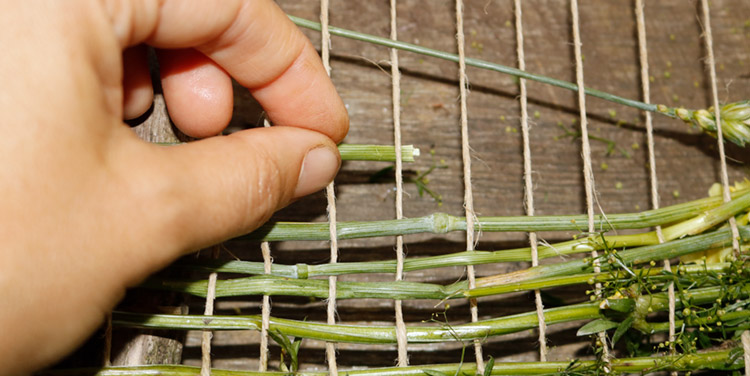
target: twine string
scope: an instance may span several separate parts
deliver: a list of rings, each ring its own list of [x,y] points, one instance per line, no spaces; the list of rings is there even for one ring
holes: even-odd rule
[[[745,371],[745,375],[750,375],[750,331],[747,330],[742,333],[741,338],[744,353]]]
[[[105,322],[104,341],[104,345],[102,359],[103,366],[107,367],[111,366],[111,360],[112,338],[112,313],[110,312],[106,314]]]
[[[329,223],[330,249],[330,263],[337,263],[338,255],[337,222],[335,195],[335,186],[333,181],[325,189],[326,194]],[[329,0],[321,0],[321,9],[320,13],[321,25],[321,52],[323,64],[328,75],[331,76],[330,55],[330,47],[331,39],[329,31]],[[327,317],[327,322],[330,326],[336,323],[336,306],[337,284],[337,277],[333,275],[328,278],[329,287],[326,313]],[[326,356],[330,375],[334,376],[338,376],[338,371],[335,342],[326,342]]]
[[[643,0],[636,0],[635,11],[636,17],[639,49],[640,73],[642,93],[644,103],[650,103],[650,86],[647,41],[646,36],[644,6]],[[644,111],[646,129],[649,166],[650,189],[652,209],[656,209],[660,208],[658,186],[658,180],[656,170],[656,162],[653,129],[652,113]],[[676,331],[675,319],[676,301],[674,283],[668,284],[669,332],[668,336],[670,353],[674,354],[675,350],[674,344]],[[665,242],[663,235],[661,226],[656,226],[655,230],[660,244]],[[671,264],[669,259],[663,259],[663,266],[664,270],[671,271]],[[671,373],[676,376],[676,371]]]
[[[717,133],[717,140],[720,163],[720,171],[722,187],[722,193],[724,202],[729,202],[731,199],[725,151],[721,125],[720,106],[718,96],[718,89],[715,58],[713,50],[713,39],[710,18],[710,12],[709,5],[707,0],[701,0],[703,18],[704,38],[706,46],[707,56],[706,63],[708,66],[711,85],[711,89]],[[746,329],[741,336],[744,352],[745,368],[745,374],[750,376],[750,334]],[[732,233],[732,244],[737,259],[740,255],[739,234],[735,219],[733,216],[728,219]]]
[[[211,341],[213,336],[213,332],[209,330],[204,330],[202,333],[201,350],[201,376],[211,376],[211,365],[212,361],[211,356]],[[214,312],[214,305],[216,293],[217,272],[214,272],[209,275],[207,290],[204,313],[204,316],[212,316]],[[217,259],[219,254],[220,246],[219,245],[213,247],[212,254],[212,258]]]
[[[475,245],[475,213],[473,205],[473,197],[471,177],[471,160],[468,129],[467,92],[465,45],[465,40],[463,24],[463,0],[456,0],[457,43],[458,47],[459,63],[460,109],[461,137],[464,184],[464,202],[466,221],[466,245],[467,251],[474,251]],[[480,374],[484,372],[484,365],[482,351],[482,346],[480,340],[475,340],[474,345],[477,369]],[[475,273],[473,265],[469,265],[466,269],[469,288],[473,288],[476,286],[475,279]],[[469,299],[472,322],[478,322],[478,308],[476,299]]]
[[[403,169],[401,157],[402,152],[401,149],[402,142],[401,138],[400,103],[400,75],[397,49],[390,49],[391,70],[394,137],[394,142],[396,158],[395,167],[396,195],[395,201],[396,219],[403,219]],[[403,367],[408,366],[407,333],[403,315],[402,300],[395,300],[394,305],[396,326],[397,348],[398,355],[397,360],[398,367]],[[403,280],[404,259],[403,236],[396,236],[396,247],[397,267],[395,279],[399,281]],[[397,11],[396,0],[390,0],[390,38],[397,41]]]
[[[263,372],[267,371],[269,353],[268,344],[268,331],[270,324],[270,317],[271,307],[270,296],[264,295],[262,299],[261,314],[260,348],[259,368],[259,372]],[[264,274],[270,275],[272,271],[272,260],[269,242],[265,241],[261,243],[261,249],[263,260]],[[264,119],[264,127],[270,127],[271,125],[268,119]]]
[[[704,40],[706,45],[707,55],[706,63],[709,69],[712,96],[716,126],[717,140],[720,163],[720,173],[723,190],[722,191],[724,202],[730,202],[731,198],[729,186],[729,181],[724,144],[721,125],[720,106],[718,95],[717,79],[715,58],[713,50],[713,40],[710,19],[710,14],[709,5],[707,0],[702,0],[703,25],[704,29]],[[734,217],[730,217],[729,221],[733,237],[732,242],[735,255],[739,256],[740,249],[739,244],[739,234],[735,219]]]
[[[526,210],[528,216],[534,216],[534,204],[531,159],[529,136],[528,107],[526,80],[522,78],[519,81],[519,95],[521,114],[521,121],[523,144],[524,172],[524,197]],[[546,323],[544,315],[544,307],[541,297],[541,293],[538,289],[534,291],[535,301],[538,323],[538,339],[540,346],[539,350],[540,358],[542,362],[546,361],[547,357]],[[516,33],[518,68],[525,71],[524,40],[522,18],[521,0],[514,0],[514,6]],[[531,250],[532,266],[537,266],[539,263],[537,242],[538,244],[537,235],[534,231],[528,233]]]
[[[576,79],[580,115],[583,169],[588,223],[588,231],[591,235],[595,232],[594,215],[594,183],[590,147],[587,124],[586,103],[584,88],[583,62],[581,50],[580,26],[578,6],[577,0],[571,0],[570,4],[571,8],[573,34],[576,69]],[[602,358],[608,363],[610,355],[605,332],[600,332],[598,336],[599,342],[601,342]],[[593,260],[594,273],[600,273],[600,268],[598,258],[598,254],[595,250],[590,253]],[[601,283],[595,285],[596,296],[601,297]],[[609,367],[605,370],[609,373]]]
[[[269,351],[268,346],[268,331],[270,324],[270,315],[271,309],[270,296],[264,295],[262,299],[261,316],[260,348],[259,368],[259,372],[263,372],[267,371]],[[268,242],[261,242],[261,249],[264,265],[264,274],[271,274],[272,268],[272,259],[270,253],[270,246]]]

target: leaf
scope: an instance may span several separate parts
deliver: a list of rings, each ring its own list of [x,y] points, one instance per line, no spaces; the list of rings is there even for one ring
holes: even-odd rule
[[[744,350],[740,347],[736,347],[730,351],[729,355],[726,360],[725,363],[726,366],[737,365],[739,365],[742,360],[744,355]]]
[[[576,336],[584,336],[594,334],[601,332],[617,327],[619,323],[604,319],[598,319],[588,323],[579,329]]]
[[[451,376],[443,372],[435,370],[430,370],[424,369],[426,370],[422,370],[422,372],[429,376]]]
[[[747,319],[745,318],[740,318],[732,320],[725,322],[723,322],[723,325],[726,326],[731,327],[736,326],[745,322],[746,322]]]
[[[495,360],[494,359],[491,355],[485,367],[483,376],[489,376],[493,373],[492,372],[494,365]]]
[[[632,299],[607,299],[608,307],[610,309],[619,312],[627,313],[632,312],[635,306],[635,301]]]
[[[629,317],[619,324],[612,338],[612,344],[616,344],[619,340],[627,331],[631,327],[634,320],[634,316],[629,316]]]
[[[289,348],[291,347],[291,343],[287,337],[277,329],[276,330],[272,330],[268,331],[269,336],[278,344],[285,350],[288,352]]]

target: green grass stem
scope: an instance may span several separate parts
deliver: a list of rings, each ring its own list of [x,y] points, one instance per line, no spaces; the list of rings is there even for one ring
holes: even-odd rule
[[[681,239],[661,244],[640,247],[619,252],[618,254],[623,263],[627,265],[634,265],[675,258],[688,254],[701,251],[726,247],[732,245],[732,235],[729,227],[712,232]],[[493,286],[555,276],[568,275],[590,272],[593,268],[592,260],[588,258],[567,261],[554,264],[547,264],[513,272],[489,277],[477,279],[477,286]],[[750,226],[738,226],[740,236],[745,242],[750,241]],[[611,265],[605,255],[601,255],[600,262],[602,270],[608,270]]]
[[[473,298],[572,285],[621,280],[626,279],[630,276],[623,272],[611,273],[607,272],[578,274],[567,276],[558,276],[469,289],[466,280],[447,285],[402,281],[372,282],[359,282],[337,281],[337,300],[366,298],[383,299],[436,299]],[[299,296],[323,299],[328,298],[329,289],[328,279],[293,279],[264,275],[246,278],[238,278],[216,281],[215,297],[227,297],[261,295],[278,296]],[[143,287],[185,293],[205,298],[208,284],[207,280],[188,281],[184,280],[152,279],[141,285]],[[724,263],[705,265],[685,265],[679,267],[681,275],[687,276],[708,271],[722,273],[730,264]],[[664,274],[661,268],[633,269],[636,274],[644,278],[657,277]],[[674,273],[678,271],[678,266],[673,268]]]
[[[537,312],[533,311],[470,323],[453,325],[447,322],[430,325],[407,327],[407,338],[410,343],[426,343],[460,341],[465,341],[503,335],[536,328],[538,324]],[[395,326],[376,326],[328,324],[277,318],[271,318],[269,329],[290,336],[336,342],[371,344],[396,344]],[[158,329],[193,330],[260,330],[262,318],[258,315],[246,316],[200,316],[149,314],[114,312],[112,321],[114,325]],[[603,312],[599,309],[600,300],[543,310],[545,322],[550,325],[581,320],[589,320],[603,317]],[[655,293],[650,295],[638,297],[634,306],[637,311],[660,312],[668,309],[668,299],[666,293]],[[712,304],[726,286],[716,286],[689,290],[690,305]],[[738,297],[746,298],[750,292],[750,284],[741,283],[730,287],[739,290]],[[683,303],[679,295],[676,300],[676,306],[681,308]]]
[[[620,358],[611,359],[609,363],[612,370],[617,373],[648,373],[655,370],[666,371],[719,370],[740,370],[744,365],[742,356],[735,358],[734,354],[739,348],[683,355],[659,355],[652,357]],[[166,376],[197,376],[201,374],[200,367],[177,365],[149,365],[145,366],[111,367],[55,371],[49,374],[57,376],[151,376],[155,375]],[[351,376],[426,376],[425,369],[458,376],[477,376],[476,364],[472,362],[464,363],[415,365],[404,367],[357,369],[342,371]],[[570,367],[574,370],[585,370],[597,367],[596,361],[580,361],[571,366],[570,362],[495,362],[490,375],[549,375],[564,371]],[[289,376],[289,372],[275,372],[241,371],[212,369],[210,373],[214,376]],[[330,374],[326,371],[297,371],[294,376],[325,376]]]
[[[342,161],[371,161],[396,162],[395,146],[387,145],[351,144],[339,144],[338,148]],[[403,145],[401,148],[402,162],[414,162],[416,157],[420,156],[420,150],[412,145]],[[180,142],[165,142],[155,144],[166,146],[171,146],[184,144]]]
[[[442,213],[435,213],[424,217],[376,221],[343,221],[337,223],[337,239],[348,239],[404,235],[420,233],[442,234],[454,231],[466,231],[465,218]],[[721,197],[711,197],[677,205],[636,213],[597,215],[595,219],[596,230],[603,232],[620,229],[638,229],[680,222],[723,204]],[[486,232],[500,232],[585,231],[587,220],[586,215],[568,215],[566,216],[541,216],[477,217],[476,230]],[[278,241],[299,240],[330,240],[328,222],[270,222],[251,233],[239,238],[246,240]],[[734,192],[733,197],[750,196],[750,190]],[[713,216],[692,225],[696,227],[707,220],[716,218]]]
[[[338,36],[396,49],[402,50],[449,61],[456,62],[460,61],[458,55],[413,44],[335,27],[329,26],[330,35]],[[578,92],[578,86],[572,83],[498,64],[474,58],[465,58],[466,65],[510,75],[543,83]],[[670,113],[659,112],[658,105],[649,104],[589,88],[584,88],[584,92],[588,95],[596,97],[612,102],[647,111],[663,113],[668,116],[676,118],[674,111]],[[320,23],[311,21],[290,15],[289,18],[298,26],[318,31],[322,30]]]

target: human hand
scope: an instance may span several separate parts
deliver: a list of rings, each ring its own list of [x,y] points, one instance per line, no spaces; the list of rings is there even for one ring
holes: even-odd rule
[[[342,103],[309,42],[272,1],[135,0],[3,1],[0,17],[0,44],[4,48],[0,58],[0,110],[3,114],[0,144],[0,295],[0,373],[23,374],[52,363],[80,344],[101,322],[126,289],[183,254],[252,230],[294,199],[321,189],[332,179],[340,164],[335,145],[345,136],[349,122]],[[127,50],[124,82],[122,50],[143,43],[165,50],[160,53],[164,93],[172,119],[187,134],[200,137],[218,134],[232,114],[230,75],[253,93],[277,127],[245,131],[172,147],[154,146],[138,140],[121,119],[140,115],[150,106],[152,96],[147,70],[137,48]]]

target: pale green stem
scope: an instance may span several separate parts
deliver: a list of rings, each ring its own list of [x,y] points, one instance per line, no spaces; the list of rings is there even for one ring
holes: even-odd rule
[[[672,241],[667,243],[641,247],[618,252],[619,257],[625,265],[640,264],[679,257],[688,254],[701,251],[726,247],[732,244],[732,235],[730,229],[726,228],[709,233]],[[588,272],[593,270],[591,259],[579,259],[553,264],[541,265],[518,271],[489,277],[477,279],[477,286],[491,286],[554,276],[568,275]],[[740,238],[746,241],[750,240],[750,227],[746,226],[738,227]],[[606,270],[611,267],[617,267],[617,264],[611,264],[606,254],[600,257],[601,269]]]
[[[407,326],[407,338],[410,343],[428,343],[472,340],[513,333],[538,327],[538,312],[534,311],[458,325],[443,322],[428,326]],[[396,340],[395,326],[335,325],[277,318],[271,318],[269,330],[290,336],[336,342],[376,344],[393,344]],[[261,320],[260,315],[246,316],[200,316],[147,314],[114,312],[112,325],[160,329],[193,330],[260,330]],[[543,310],[545,321],[548,325],[603,317],[599,307],[600,301],[595,301]],[[639,311],[650,308],[649,312],[658,312],[668,309],[668,299],[666,293],[657,293],[640,297],[635,306]],[[712,303],[726,286],[718,286],[690,290],[690,304],[697,305]],[[750,291],[750,284],[738,284],[729,288],[736,288],[742,298],[746,297]],[[682,301],[679,296],[676,301],[677,308],[682,306]]]
[[[458,55],[445,52],[401,41],[393,40],[335,27],[329,25],[329,33],[333,35],[366,42],[379,45],[455,62],[459,61]],[[524,71],[499,64],[472,58],[465,58],[466,65],[488,70],[494,71],[551,85],[578,92],[578,86],[572,83]],[[644,103],[640,101],[625,98],[590,88],[584,88],[584,92],[588,95],[600,98],[608,101],[647,111],[662,113],[671,117],[676,117],[675,112],[659,112],[657,105]],[[321,24],[294,16],[288,16],[298,26],[310,29],[320,31]]]
[[[732,349],[681,355],[661,355],[653,357],[621,358],[611,359],[608,364],[615,373],[638,373],[658,369],[664,371],[721,370],[732,370],[741,369],[744,365],[742,357],[738,357],[734,362],[730,360]],[[169,376],[200,376],[200,367],[194,367],[178,365],[148,365],[144,366],[114,367],[55,371],[51,375],[64,376],[82,375],[103,376],[150,376],[154,375]],[[402,367],[375,368],[347,370],[344,374],[352,376],[426,376],[425,369],[452,375],[476,376],[476,364],[472,362],[467,363],[432,364]],[[495,362],[491,375],[549,375],[565,370],[571,362]],[[290,376],[288,372],[233,371],[217,369],[211,369],[212,376]],[[576,363],[575,370],[588,370],[598,366],[594,361],[580,361]],[[294,376],[325,376],[330,374],[326,371],[297,371]]]
[[[435,213],[424,217],[395,220],[337,222],[337,239],[348,239],[403,235],[419,233],[430,233],[441,234],[453,231],[466,231],[465,218],[442,213]],[[699,215],[709,209],[719,205],[723,202],[720,197],[713,197],[668,207],[636,213],[597,215],[594,221],[597,231],[604,232],[615,229],[637,229],[678,222]],[[545,216],[477,217],[475,230],[484,232],[533,231],[584,231],[587,218],[584,214],[570,216]],[[240,239],[271,241],[300,240],[329,240],[328,222],[276,222],[267,224]],[[746,194],[750,191],[744,190],[733,195],[737,197],[739,193]]]
[[[443,323],[427,326],[407,326],[407,338],[409,343],[428,343],[472,340],[513,333],[534,328],[538,325],[536,311],[458,325]],[[335,342],[374,344],[396,344],[395,326],[335,325],[277,318],[271,318],[269,330],[276,331],[289,336]],[[156,315],[116,312],[113,315],[113,325],[148,328],[187,330],[260,330],[261,316],[216,316]],[[549,325],[579,320],[599,318],[600,312],[597,301],[563,307],[548,309],[544,312],[545,321]]]
[[[388,145],[347,144],[339,144],[338,148],[342,161],[373,161],[396,162],[395,147]],[[414,162],[416,157],[420,156],[420,150],[412,145],[403,145],[401,148],[402,162]],[[171,146],[183,144],[179,142],[154,143],[165,146]]]
[[[404,272],[444,267],[474,265],[503,262],[531,261],[530,247],[496,251],[484,251],[462,252],[437,256],[408,259],[404,261]],[[659,240],[654,232],[640,234],[587,237],[570,241],[539,247],[539,258],[541,259],[610,248],[628,248],[658,244]],[[721,205],[718,197],[712,199],[712,204],[719,205],[709,209],[704,206],[706,199],[687,203],[701,208],[700,215],[680,223],[667,227],[663,231],[667,239],[674,239],[703,231],[720,223],[749,203],[750,194],[747,190],[734,193],[735,200]],[[289,265],[273,264],[271,274],[275,276],[299,279],[305,279],[311,277],[350,274],[379,273],[394,273],[396,269],[396,260],[384,261],[358,262],[312,265],[303,264]],[[178,266],[217,272],[226,272],[246,274],[265,274],[263,264],[258,262],[233,261],[213,262],[209,261],[198,263],[182,263]],[[677,212],[677,206],[664,209]],[[744,218],[738,222],[739,226],[745,223]]]
[[[375,282],[355,282],[341,281],[337,282],[337,300],[369,298],[390,299],[437,299],[472,298],[580,284],[589,284],[626,279],[630,276],[624,272],[610,273],[590,273],[553,277],[468,289],[467,281],[463,281],[448,285],[401,281]],[[293,279],[264,275],[253,277],[216,281],[215,297],[225,297],[258,295],[281,296],[299,296],[326,299],[329,292],[327,279]],[[151,279],[144,283],[141,287],[165,290],[191,294],[196,296],[205,297],[207,289],[207,280],[190,281],[159,279]],[[716,264],[679,266],[679,271],[684,276],[705,273],[706,271],[723,272],[730,264],[724,263]],[[662,268],[633,269],[638,276],[658,283],[660,277],[663,273]],[[677,272],[678,267],[674,267],[672,271]]]

